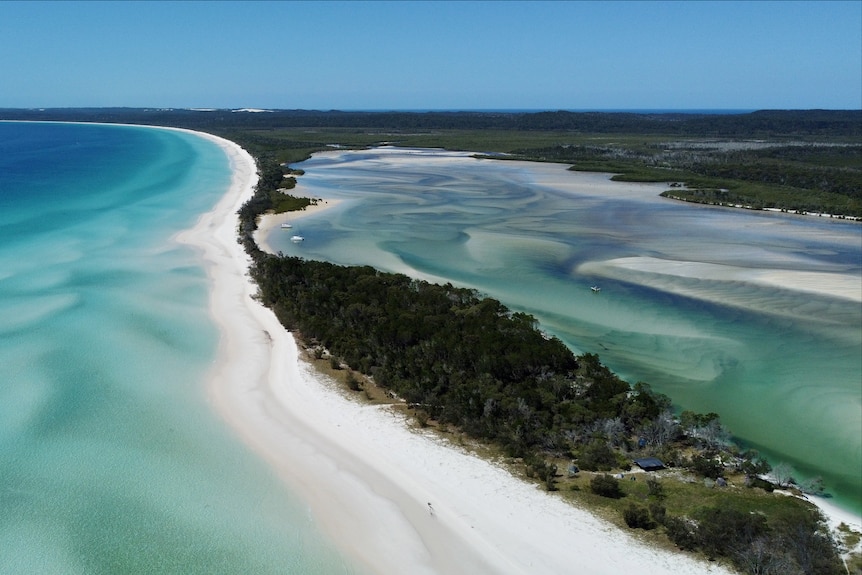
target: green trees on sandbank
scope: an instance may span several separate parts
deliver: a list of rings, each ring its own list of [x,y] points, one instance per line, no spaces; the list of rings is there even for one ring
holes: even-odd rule
[[[613,180],[645,182],[672,182],[676,185],[661,195],[701,203],[757,209],[769,208],[812,213],[823,213],[862,218],[862,147],[858,144],[829,144],[790,142],[679,142],[657,141],[644,143],[593,145],[561,145],[516,150],[511,158],[571,163],[571,170],[614,173]]]

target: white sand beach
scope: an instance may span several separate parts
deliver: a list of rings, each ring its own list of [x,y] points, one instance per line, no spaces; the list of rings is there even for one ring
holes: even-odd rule
[[[278,471],[291,491],[301,497],[315,521],[351,561],[376,574],[482,574],[603,573],[681,574],[730,573],[721,567],[645,546],[627,533],[516,478],[503,469],[408,428],[404,421],[387,408],[363,405],[345,398],[300,360],[295,341],[270,311],[252,299],[256,290],[245,274],[249,260],[236,240],[237,210],[250,195],[256,179],[253,159],[234,143],[207,136],[220,144],[229,156],[235,174],[231,188],[215,208],[178,239],[201,250],[212,282],[211,311],[221,331],[219,354],[206,389],[212,405],[246,442]]]

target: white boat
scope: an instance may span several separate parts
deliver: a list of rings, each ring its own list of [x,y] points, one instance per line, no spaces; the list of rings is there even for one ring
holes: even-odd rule
[[[294,242],[300,242],[304,241],[304,237],[303,236],[295,235],[291,237],[291,241]]]
[[[292,225],[288,223],[284,222],[286,223],[281,223],[280,226],[283,229],[287,229],[292,228]]]
[[[601,288],[597,286],[593,286],[590,288],[592,292],[596,293],[601,291]]]

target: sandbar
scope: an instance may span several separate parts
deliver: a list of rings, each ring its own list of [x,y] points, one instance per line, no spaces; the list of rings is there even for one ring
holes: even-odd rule
[[[746,282],[765,286],[828,296],[862,303],[862,278],[854,274],[778,269],[758,269],[722,264],[689,261],[671,260],[649,257],[628,257],[596,262],[589,262],[579,267],[581,271],[618,279],[626,279],[623,270],[638,272],[660,276],[710,280]]]

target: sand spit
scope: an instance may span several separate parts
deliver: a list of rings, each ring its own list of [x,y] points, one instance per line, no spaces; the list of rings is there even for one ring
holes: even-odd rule
[[[658,276],[743,282],[784,289],[810,293],[862,302],[862,278],[853,274],[787,270],[776,269],[772,270],[746,268],[722,264],[717,264],[668,260],[649,257],[629,257],[591,263],[581,265],[582,271],[619,279],[625,279],[625,273],[613,273],[617,271],[641,272]]]
[[[270,312],[252,299],[255,289],[247,275],[248,258],[236,240],[237,210],[252,192],[256,177],[253,159],[234,143],[201,134],[217,142],[229,156],[235,176],[230,189],[214,209],[201,217],[195,228],[180,235],[180,241],[201,249],[212,284],[211,303],[213,316],[222,333],[218,357],[207,386],[212,405],[250,446],[269,461],[293,491],[305,501],[316,522],[353,561],[375,574],[524,574],[578,572],[595,574],[628,572],[670,574],[730,573],[722,568],[675,554],[651,549],[624,532],[513,477],[503,469],[409,429],[402,418],[385,408],[362,405],[346,399],[300,360],[295,341]]]

